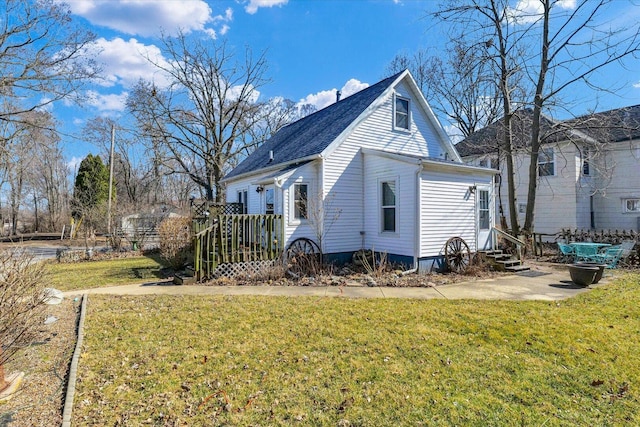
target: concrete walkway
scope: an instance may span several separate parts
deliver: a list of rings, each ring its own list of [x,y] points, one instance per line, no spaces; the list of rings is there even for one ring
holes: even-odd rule
[[[572,284],[566,266],[533,265],[530,271],[512,275],[505,275],[490,279],[474,280],[453,284],[419,288],[411,287],[395,287],[331,286],[327,287],[279,286],[219,286],[175,285],[171,283],[148,283],[98,288],[65,292],[65,296],[84,294],[143,295],[229,295],[294,296],[340,297],[355,298],[404,298],[427,299],[474,299],[497,300],[543,300],[550,301],[566,299],[607,283],[612,277],[610,273],[597,284],[586,288]]]

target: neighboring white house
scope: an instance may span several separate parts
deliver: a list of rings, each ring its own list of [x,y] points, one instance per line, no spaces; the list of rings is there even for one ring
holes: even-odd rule
[[[553,234],[565,229],[630,230],[640,231],[640,105],[593,114],[561,122],[544,117],[542,124],[543,144],[538,163],[538,185],[534,215],[534,232]],[[490,165],[501,170],[497,211],[500,212],[499,201],[502,198],[506,223],[510,225],[508,207],[508,192],[504,156],[499,156],[497,148],[503,139],[503,121],[499,120],[458,143],[456,147],[465,162],[475,165]],[[512,127],[514,131],[514,142],[518,148],[514,157],[516,205],[521,225],[526,211],[530,157],[528,146],[530,134],[531,110],[524,110],[515,115]]]
[[[247,213],[276,213],[284,216],[285,247],[297,238],[304,237],[317,241],[319,224],[323,228],[322,250],[331,260],[346,261],[356,250],[369,249],[387,253],[390,260],[427,270],[441,260],[445,243],[453,236],[463,237],[473,251],[490,246],[489,231],[494,224],[493,181],[496,170],[464,164],[434,115],[409,72],[403,71],[283,128],[243,161],[224,178],[227,202],[243,202]],[[319,223],[313,220],[319,216],[325,219]]]

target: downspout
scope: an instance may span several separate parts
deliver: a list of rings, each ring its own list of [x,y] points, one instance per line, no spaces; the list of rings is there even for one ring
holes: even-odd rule
[[[360,231],[361,241],[361,249],[364,250],[365,248],[366,231],[365,226],[365,217],[364,213],[365,205],[365,178],[366,174],[365,169],[365,155],[361,149],[359,153],[361,157],[361,192],[360,191],[361,197],[361,210],[363,214],[361,220],[361,227]]]

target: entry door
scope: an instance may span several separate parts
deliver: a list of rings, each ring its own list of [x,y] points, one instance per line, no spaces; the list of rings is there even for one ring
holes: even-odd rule
[[[477,186],[476,193],[476,219],[477,241],[477,250],[490,249],[491,247],[491,228],[493,224],[493,212],[490,194],[489,187],[485,186]]]

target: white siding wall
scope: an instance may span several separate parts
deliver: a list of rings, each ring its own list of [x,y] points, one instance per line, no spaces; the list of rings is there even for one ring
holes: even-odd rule
[[[597,183],[603,190],[594,197],[595,225],[596,229],[627,230],[633,229],[640,232],[638,221],[640,214],[636,213],[623,213],[623,198],[640,198],[640,140],[631,142],[620,142],[612,145],[606,160],[606,168],[611,177],[610,182]],[[603,162],[600,166],[605,167]]]
[[[427,120],[410,90],[401,83],[396,89],[399,95],[410,99],[411,119],[411,132],[394,131],[393,126],[393,95],[385,100],[370,116],[357,126],[351,134],[325,161],[324,179],[325,193],[331,198],[333,206],[339,206],[342,210],[339,220],[335,223],[325,239],[325,248],[327,252],[345,252],[359,250],[363,244],[360,233],[364,228],[364,217],[371,214],[364,209],[363,188],[363,160],[359,150],[363,147],[426,157],[443,157],[445,152],[438,139],[435,130]]]
[[[431,170],[426,170],[421,175],[420,193],[421,197],[420,218],[420,257],[428,257],[442,255],[445,243],[449,238],[458,236],[466,241],[472,251],[476,251],[476,215],[475,196],[469,192],[469,187],[473,185],[486,185],[491,188],[492,178],[486,175],[462,174]]]
[[[318,184],[319,163],[309,163],[298,168],[281,184],[282,204],[282,212],[284,216],[285,226],[285,244],[287,245],[295,239],[303,237],[309,238],[318,243],[317,232],[317,228],[314,224],[314,219],[318,217],[313,211],[317,210],[319,203],[321,203],[319,194],[320,190]],[[293,214],[292,203],[295,195],[294,184],[303,183],[308,184],[308,208],[311,220],[293,220]]]
[[[584,209],[589,207],[588,192],[578,191],[582,183],[579,181],[581,166],[574,144],[555,145],[555,176],[541,177],[538,184],[537,190],[534,223],[535,231],[541,233],[555,233],[564,228],[576,228],[578,224],[578,210],[583,211],[580,215],[582,222],[584,218]],[[517,155],[514,161],[517,205],[527,204],[528,178],[530,159],[528,155]],[[508,194],[506,168],[503,160],[501,167],[503,179],[501,193],[507,219],[509,225]],[[520,226],[524,224],[525,216],[523,212],[519,217]]]
[[[416,224],[416,174],[420,166],[398,161],[375,155],[367,154],[364,158],[364,169],[366,178],[364,188],[364,227],[365,235],[364,244],[365,248],[397,255],[415,256]],[[396,181],[396,233],[382,232],[381,185],[382,181]]]
[[[248,202],[248,214],[256,214],[260,212],[260,194],[256,192],[256,186],[251,184],[252,180],[248,178],[227,184],[226,191],[226,203],[234,203],[238,201],[237,191],[247,190]]]

